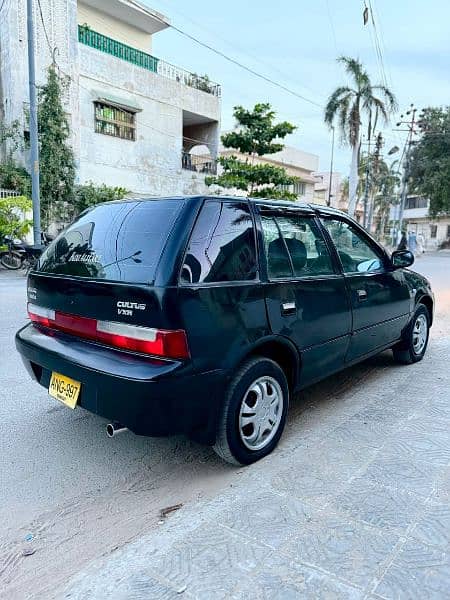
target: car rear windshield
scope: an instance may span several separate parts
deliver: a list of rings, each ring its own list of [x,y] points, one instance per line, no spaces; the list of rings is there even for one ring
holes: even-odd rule
[[[186,204],[184,199],[159,199],[157,200],[133,201],[100,205],[82,215],[55,239],[42,255],[38,268],[40,272],[131,283],[149,283],[153,281],[159,260],[175,222]]]

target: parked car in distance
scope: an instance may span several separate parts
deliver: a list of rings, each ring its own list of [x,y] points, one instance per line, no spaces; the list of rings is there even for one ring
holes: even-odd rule
[[[215,197],[182,197],[144,200],[131,199],[102,204],[83,212],[46,250],[28,279],[28,311],[31,322],[16,333],[16,344],[30,375],[69,408],[81,407],[110,420],[109,435],[126,428],[139,435],[160,436],[183,433],[213,447],[224,460],[237,464],[249,464],[272,452],[283,433],[290,399],[300,389],[391,347],[396,361],[411,364],[423,358],[433,317],[434,297],[426,278],[408,269],[414,259],[409,251],[387,252],[347,215],[327,207],[259,199]]]

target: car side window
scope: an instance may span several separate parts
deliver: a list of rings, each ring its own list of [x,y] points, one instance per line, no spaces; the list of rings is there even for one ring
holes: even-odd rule
[[[325,218],[322,221],[330,235],[338,253],[345,273],[355,273],[374,272],[383,269],[383,262],[381,254],[377,253],[373,247],[366,241],[361,233],[351,224],[345,221],[338,219],[331,219]]]
[[[248,207],[245,203],[212,201],[205,201],[193,230],[180,275],[180,282],[185,284],[236,281],[249,281],[256,279],[257,269],[255,237],[253,223]]]
[[[320,231],[313,218],[302,215],[287,214],[283,215],[275,214],[262,214],[261,218],[269,280],[290,277],[299,277],[334,274],[331,258],[328,249]]]

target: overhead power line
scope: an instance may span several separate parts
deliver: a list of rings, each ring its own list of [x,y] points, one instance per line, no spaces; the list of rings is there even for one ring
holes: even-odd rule
[[[332,33],[335,50],[337,55],[339,54],[336,35],[334,24],[329,3],[329,0],[326,0],[326,6],[330,28]]]
[[[168,25],[180,34],[201,46],[207,49],[233,64],[274,86],[279,88],[292,95],[323,110],[324,106],[298,93],[288,87],[253,69],[247,66],[235,59],[227,55],[227,54],[204,42],[187,32],[172,24]],[[167,25],[167,23],[155,15],[155,18],[163,24]]]
[[[169,10],[172,12],[176,12],[179,16],[188,21],[198,28],[213,36],[214,39],[217,39],[232,47],[241,54],[247,57],[272,71],[276,72],[284,78],[289,79],[291,76],[270,62],[262,60],[259,56],[249,53],[248,48],[245,48],[234,41],[231,41],[225,38],[216,31],[193,19],[193,18],[170,6]],[[300,83],[292,80],[292,83],[308,90],[315,95],[324,97],[323,95],[302,82]]]
[[[40,0],[37,0],[38,4],[39,11],[44,33],[50,53],[51,57],[53,55],[53,51],[47,31],[45,21],[44,21],[42,8]]]

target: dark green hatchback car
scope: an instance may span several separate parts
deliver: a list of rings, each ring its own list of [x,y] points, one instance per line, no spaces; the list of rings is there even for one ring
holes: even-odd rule
[[[415,258],[407,251],[394,252],[391,257],[365,230],[343,213],[326,207],[257,199],[198,196],[186,198],[134,199],[102,204],[85,212],[48,247],[28,281],[28,310],[31,322],[16,334],[16,345],[30,374],[56,398],[71,408],[81,407],[109,419],[109,435],[128,428],[136,434],[157,436],[183,433],[214,448],[227,462],[250,464],[273,451],[283,432],[290,398],[298,390],[381,351],[392,348],[396,360],[408,364],[423,359],[433,318],[434,298],[427,279],[408,269]]]

